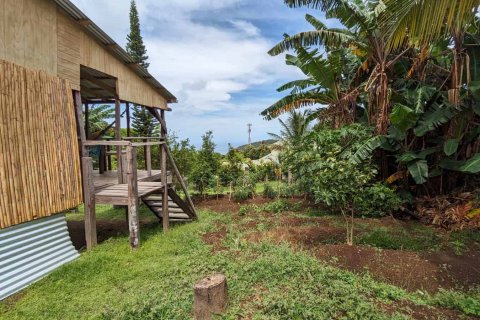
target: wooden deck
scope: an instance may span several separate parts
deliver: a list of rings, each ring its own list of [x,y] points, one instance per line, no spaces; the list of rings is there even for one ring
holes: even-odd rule
[[[123,205],[128,205],[128,184],[116,184],[99,189],[95,191],[95,199],[96,203],[102,204]],[[142,198],[159,191],[163,189],[163,183],[159,182],[138,182],[138,198]]]
[[[117,171],[107,171],[100,175],[98,170],[94,170],[93,175],[95,190],[96,190],[113,185],[118,184]],[[138,182],[144,182],[161,181],[161,170],[152,170],[152,175],[149,177],[146,170],[138,170],[137,172]]]

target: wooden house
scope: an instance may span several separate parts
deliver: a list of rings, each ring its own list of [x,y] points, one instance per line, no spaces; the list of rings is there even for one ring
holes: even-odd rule
[[[86,243],[88,249],[97,243],[95,208],[96,202],[127,207],[131,247],[140,246],[138,208],[142,202],[158,216],[166,231],[171,220],[189,221],[196,218],[196,212],[187,190],[166,143],[166,127],[165,112],[170,110],[169,105],[177,99],[146,70],[138,64],[112,39],[68,0],[1,0],[0,5],[0,299],[16,291],[64,263],[78,256],[69,239],[63,212],[84,203]],[[158,120],[161,134],[157,137],[122,137],[120,133],[122,109],[126,115],[128,128],[130,122],[129,112],[131,105],[144,107]],[[102,134],[91,135],[89,131],[88,110],[92,103],[110,103],[115,105],[115,120],[110,127],[115,127],[115,139],[102,140]],[[151,149],[154,145],[161,149],[160,168],[152,168]],[[146,170],[137,170],[137,148],[145,149]],[[94,171],[89,149],[99,150],[99,169]],[[171,184],[174,178],[182,188],[185,198],[178,196]]]

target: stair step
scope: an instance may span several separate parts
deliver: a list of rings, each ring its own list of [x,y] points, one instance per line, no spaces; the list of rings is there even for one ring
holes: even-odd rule
[[[171,213],[175,213],[186,214],[182,209],[178,208],[170,208],[167,210]],[[157,213],[161,213],[162,211],[161,207],[152,207]]]
[[[144,199],[144,202],[147,202],[150,207],[162,207],[163,205],[164,204],[160,201],[145,201]],[[178,204],[172,201],[171,203],[169,200],[168,205],[168,207],[175,208],[179,208]]]
[[[190,218],[187,214],[183,213],[169,213],[169,219],[190,219]],[[161,214],[158,215],[162,216]]]
[[[163,197],[159,195],[153,194],[151,195],[150,195],[144,198],[143,199],[147,201],[162,201],[163,199]],[[169,202],[173,202],[173,200],[169,197],[168,196]]]

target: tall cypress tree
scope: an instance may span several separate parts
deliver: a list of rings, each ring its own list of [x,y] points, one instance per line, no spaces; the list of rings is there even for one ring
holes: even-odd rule
[[[138,12],[135,1],[132,0],[130,10],[130,32],[127,36],[127,45],[126,49],[135,61],[145,68],[148,68],[149,64],[147,61],[148,57],[146,54],[146,50],[141,33]],[[152,115],[144,107],[135,106],[133,110],[132,119],[132,129],[137,136],[150,136],[154,133],[155,125]]]
[[[143,39],[141,35],[139,18],[135,0],[131,0],[130,15],[130,32],[127,36],[127,42],[126,51],[131,55],[134,60],[146,69],[149,67],[148,58],[146,54],[146,48],[143,42]]]

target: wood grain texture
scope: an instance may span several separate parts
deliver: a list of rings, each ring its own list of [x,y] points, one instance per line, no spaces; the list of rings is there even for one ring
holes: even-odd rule
[[[43,71],[32,71],[12,63],[0,60],[0,204],[0,229],[55,214],[79,205],[82,201],[82,196],[80,166],[73,100],[71,89],[67,81],[52,76]]]

